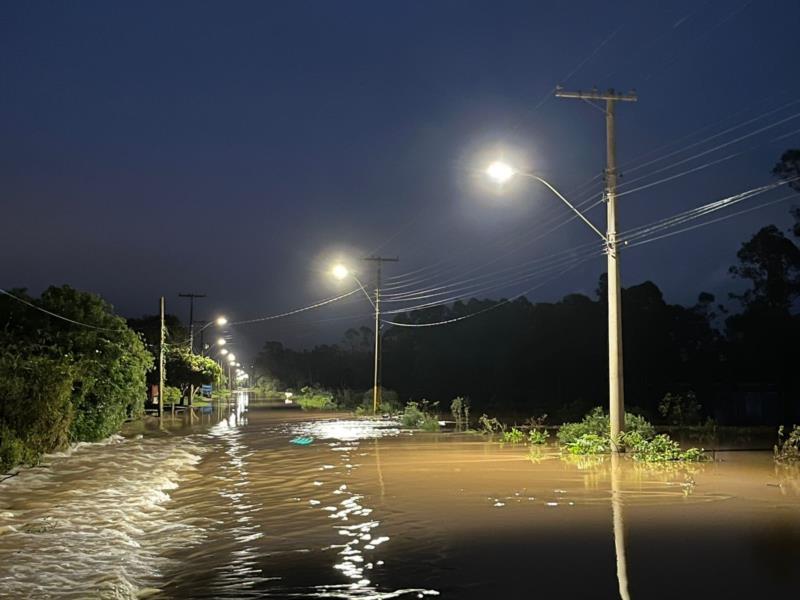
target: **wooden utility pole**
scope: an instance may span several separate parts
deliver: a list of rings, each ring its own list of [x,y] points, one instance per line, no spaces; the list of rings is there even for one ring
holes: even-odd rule
[[[373,405],[373,414],[377,414],[381,399],[381,353],[380,310],[380,295],[382,268],[383,262],[399,262],[399,257],[389,258],[372,256],[363,258],[363,260],[376,263],[376,282],[374,306],[375,310],[375,345],[374,368]]]
[[[163,418],[163,408],[165,396],[165,337],[165,300],[162,295],[160,298],[160,327],[159,350],[159,395],[158,414],[159,418]]]
[[[194,323],[193,314],[193,304],[195,298],[205,298],[206,294],[190,293],[179,293],[178,296],[181,297],[189,298],[190,302],[189,319],[189,345],[190,353],[194,355],[194,346],[193,327]],[[190,408],[190,413],[193,405],[194,386],[190,382],[189,389],[188,404]]]
[[[618,250],[616,236],[616,191],[618,175],[616,160],[615,123],[615,104],[619,101],[633,102],[638,100],[636,93],[619,93],[611,89],[606,92],[601,92],[595,89],[587,92],[582,91],[570,92],[558,87],[555,93],[556,97],[578,99],[591,103],[593,101],[605,101],[605,112],[607,137],[606,144],[607,158],[605,200],[607,204],[607,254],[608,274],[607,278],[608,306],[609,374],[609,412],[612,443],[616,452],[616,442],[624,429],[624,393],[621,306],[621,281]]]

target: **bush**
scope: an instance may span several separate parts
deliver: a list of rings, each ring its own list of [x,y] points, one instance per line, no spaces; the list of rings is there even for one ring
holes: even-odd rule
[[[516,428],[517,427],[513,427],[508,431],[504,431],[502,438],[503,442],[515,444],[524,442],[525,437],[522,431]]]
[[[434,408],[435,404],[430,406],[426,399],[419,403],[412,401],[407,403],[401,416],[400,420],[403,426],[409,428],[418,428],[427,431],[439,431],[439,426],[438,419],[435,414],[428,412],[429,407]]]
[[[695,462],[704,460],[705,456],[702,449],[692,448],[685,451],[681,450],[679,443],[673,440],[666,434],[657,435],[651,440],[644,439],[638,432],[630,432],[623,435],[622,443],[626,450],[632,453],[634,460],[646,462],[663,462],[676,461]]]
[[[486,414],[482,414],[479,418],[478,422],[481,433],[490,435],[496,433],[504,432],[506,428],[497,418],[489,418]]]
[[[783,462],[794,461],[800,460],[800,426],[795,425],[787,438],[784,433],[784,427],[780,426],[778,432],[778,442],[774,449],[775,460]]]
[[[574,442],[581,437],[588,434],[607,438],[610,434],[610,423],[609,418],[601,407],[597,407],[585,415],[581,422],[563,424],[556,435],[560,444],[564,445]],[[636,432],[646,439],[652,438],[655,433],[654,427],[643,417],[625,412],[625,432]]]
[[[535,445],[541,445],[546,443],[548,439],[548,432],[544,429],[530,429],[528,436],[528,443]]]
[[[337,408],[335,403],[331,394],[322,390],[310,387],[305,387],[301,389],[301,395],[297,395],[292,398],[303,410],[333,410]]]
[[[569,454],[578,455],[588,455],[608,453],[611,450],[609,436],[603,436],[592,433],[586,433],[565,444],[565,449]]]

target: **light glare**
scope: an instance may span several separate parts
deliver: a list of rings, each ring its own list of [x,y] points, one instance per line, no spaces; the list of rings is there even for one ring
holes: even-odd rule
[[[499,184],[503,184],[509,181],[515,175],[515,170],[509,165],[501,161],[495,161],[490,164],[486,170],[487,176]]]
[[[342,264],[338,264],[333,267],[332,272],[333,275],[336,279],[341,280],[345,278],[349,275],[349,269]]]

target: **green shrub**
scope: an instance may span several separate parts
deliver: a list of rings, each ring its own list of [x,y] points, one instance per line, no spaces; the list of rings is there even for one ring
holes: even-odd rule
[[[486,414],[482,414],[478,422],[481,434],[490,434],[504,432],[506,428],[497,418],[489,418]]]
[[[695,462],[704,460],[705,456],[702,449],[693,448],[683,451],[679,443],[673,440],[666,434],[657,435],[650,440],[645,439],[639,432],[631,432],[623,435],[622,443],[626,450],[632,454],[634,460],[646,462],[665,462],[674,461]]]
[[[435,404],[429,404],[427,400],[423,400],[419,403],[412,401],[407,403],[400,418],[401,423],[404,427],[411,428],[418,428],[427,431],[438,431],[440,427],[438,419],[435,414],[431,413],[426,409],[435,407]]]
[[[469,411],[470,409],[469,400],[459,396],[453,399],[450,406],[451,413],[456,423],[456,430],[469,429]]]
[[[523,432],[516,427],[512,427],[510,431],[504,431],[502,438],[503,442],[516,444],[524,441],[525,437]]]
[[[543,428],[541,429],[531,429],[528,434],[528,443],[535,445],[541,445],[546,443],[548,439],[548,432]]]
[[[563,445],[567,452],[574,455],[589,455],[606,453],[610,451],[610,442],[607,436],[603,436],[592,433],[586,433]]]
[[[775,460],[783,462],[796,461],[800,460],[800,426],[794,425],[788,437],[785,436],[784,427],[780,426],[778,432],[778,442],[774,449]]]
[[[563,445],[568,444],[587,434],[609,437],[610,431],[610,423],[609,418],[601,407],[597,407],[586,415],[579,423],[566,423],[561,426],[557,434],[558,441]],[[643,417],[629,413],[625,413],[625,432],[638,432],[645,439],[652,438],[655,433],[654,427]]]

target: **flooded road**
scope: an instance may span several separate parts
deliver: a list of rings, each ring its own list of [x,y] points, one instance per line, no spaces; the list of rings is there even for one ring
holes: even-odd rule
[[[0,484],[0,598],[425,598],[528,598],[546,594],[566,598],[758,598],[781,594],[794,597],[800,581],[800,481],[796,470],[776,467],[769,452],[716,453],[716,462],[685,467],[643,466],[623,457],[564,459],[551,447],[504,446],[476,435],[411,433],[390,422],[323,417],[257,405],[240,396],[237,408],[222,420],[121,436],[48,457],[44,467],[25,470]],[[305,448],[288,442],[298,435],[312,435],[316,440]]]

